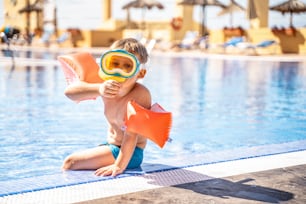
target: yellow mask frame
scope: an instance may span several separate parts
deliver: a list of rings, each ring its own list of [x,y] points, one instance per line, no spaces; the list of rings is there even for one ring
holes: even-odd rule
[[[121,82],[125,81],[128,78],[130,78],[134,76],[138,73],[140,65],[140,63],[136,56],[130,53],[125,50],[119,49],[115,49],[117,50],[111,50],[106,52],[101,56],[100,63],[100,67],[101,69],[99,74],[102,79],[105,80],[112,79]]]

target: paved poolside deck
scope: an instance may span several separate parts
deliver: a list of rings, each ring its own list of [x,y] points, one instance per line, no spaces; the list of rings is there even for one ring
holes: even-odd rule
[[[244,203],[306,203],[306,164],[305,151],[284,154],[268,156],[215,164],[211,165],[211,170],[207,165],[205,170],[201,169],[208,175],[213,175],[195,182],[191,182],[148,190],[98,199],[80,203],[96,204],[101,203],[173,203],[177,204],[182,203]],[[219,176],[225,175],[238,174],[230,176]],[[296,165],[301,162],[305,164]],[[273,168],[277,166],[282,168]],[[266,169],[264,171],[259,169]],[[198,176],[201,177],[200,173]]]
[[[244,174],[222,178],[217,178],[188,183],[155,189],[126,194],[83,202],[79,203],[89,204],[112,203],[173,203],[177,204],[208,203],[217,203],[215,204],[228,203],[238,204],[255,203],[306,203],[306,172],[305,174],[306,165],[295,166]]]

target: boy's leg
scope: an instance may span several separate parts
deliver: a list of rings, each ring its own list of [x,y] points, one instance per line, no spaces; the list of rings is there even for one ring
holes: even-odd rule
[[[64,170],[95,170],[101,167],[113,164],[115,161],[115,159],[108,145],[103,145],[97,147],[79,152],[74,153],[68,156],[64,161],[62,168]]]

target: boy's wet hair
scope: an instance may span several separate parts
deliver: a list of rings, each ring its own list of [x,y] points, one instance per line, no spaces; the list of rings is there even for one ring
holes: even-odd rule
[[[148,60],[148,54],[145,46],[134,38],[125,38],[114,42],[111,46],[110,48],[113,49],[123,49],[135,55],[138,55],[140,63],[145,64]]]

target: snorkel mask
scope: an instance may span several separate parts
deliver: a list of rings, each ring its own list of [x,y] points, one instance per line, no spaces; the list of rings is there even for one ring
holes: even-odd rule
[[[101,70],[99,71],[99,75],[103,80],[107,80],[111,79],[119,82],[123,82],[128,78],[130,78],[134,76],[138,73],[140,65],[140,63],[136,57],[132,54],[126,51],[127,50],[118,49],[116,50],[112,50],[108,51],[101,56],[100,65]]]

